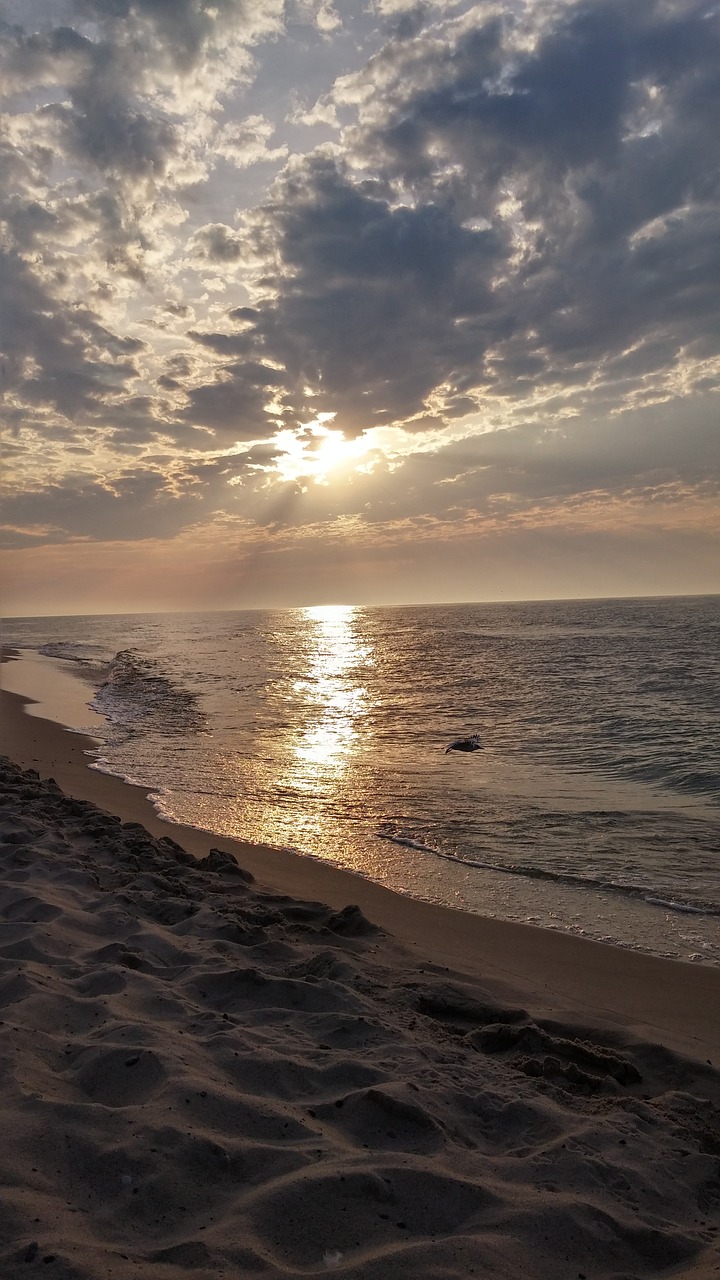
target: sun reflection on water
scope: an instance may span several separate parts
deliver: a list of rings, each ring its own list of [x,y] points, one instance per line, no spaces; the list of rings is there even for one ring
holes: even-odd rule
[[[366,764],[372,757],[372,720],[377,707],[369,669],[376,665],[376,649],[369,635],[363,606],[325,606],[292,610],[283,628],[269,631],[274,652],[255,712],[258,720],[246,739],[244,752],[229,748],[221,764],[225,795],[219,808],[212,799],[195,796],[195,813],[209,829],[273,846],[297,848],[312,855],[335,860],[339,834],[345,820],[355,821],[363,813]],[[233,724],[229,741],[239,741]],[[208,795],[219,787],[216,777]]]
[[[315,606],[302,611],[308,626],[309,652],[306,674],[294,683],[294,692],[306,705],[308,714],[304,727],[291,743],[293,763],[291,770],[293,785],[303,791],[317,791],[319,784],[333,784],[345,770],[358,743],[360,724],[367,714],[370,694],[363,680],[363,669],[372,659],[371,647],[360,639],[354,622],[358,609],[354,606]]]

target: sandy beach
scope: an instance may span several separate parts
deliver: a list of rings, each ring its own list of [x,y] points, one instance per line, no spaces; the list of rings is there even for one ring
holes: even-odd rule
[[[27,698],[2,694],[0,950],[2,1183],[0,1275],[73,1277],[338,1276],[376,1280],[530,1276],[548,1280],[720,1275],[720,972],[415,902],[315,861],[163,823],[143,791],[86,767],[89,741],[26,711]]]

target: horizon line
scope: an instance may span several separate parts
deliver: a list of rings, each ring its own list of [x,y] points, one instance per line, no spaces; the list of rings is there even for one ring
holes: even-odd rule
[[[56,618],[151,616],[180,616],[190,614],[270,612],[298,611],[315,608],[389,609],[420,608],[474,607],[525,604],[572,604],[620,601],[714,599],[720,597],[720,590],[708,592],[675,592],[587,596],[510,597],[481,600],[452,600],[388,602],[317,601],[303,604],[230,606],[224,607],[149,609],[133,609],[62,613],[1,614],[1,620],[6,622]]]

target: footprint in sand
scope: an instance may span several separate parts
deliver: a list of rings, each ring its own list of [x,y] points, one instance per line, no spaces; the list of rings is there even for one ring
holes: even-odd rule
[[[68,1073],[74,1084],[92,1100],[111,1107],[125,1107],[144,1102],[159,1089],[167,1077],[167,1070],[158,1056],[152,1050],[142,1049],[137,1053],[121,1047],[109,1049],[93,1049],[82,1052]]]

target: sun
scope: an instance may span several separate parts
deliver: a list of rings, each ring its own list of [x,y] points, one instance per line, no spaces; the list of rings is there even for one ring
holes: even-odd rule
[[[346,440],[341,432],[323,427],[315,432],[315,438],[318,442],[313,451],[311,461],[315,479],[327,478],[335,469],[352,463],[355,452],[352,447],[357,442]]]
[[[319,414],[317,418],[302,426],[299,431],[286,430],[281,432],[276,439],[283,451],[277,462],[277,468],[283,479],[311,481],[319,485],[325,485],[356,469],[367,456],[371,446],[367,438],[362,435],[348,440],[341,431],[327,424],[336,416],[332,414]]]

